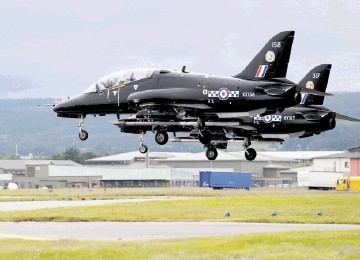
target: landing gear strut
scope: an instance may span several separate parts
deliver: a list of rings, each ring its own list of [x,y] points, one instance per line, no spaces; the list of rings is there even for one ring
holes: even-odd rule
[[[212,133],[209,131],[204,129],[205,124],[204,119],[203,117],[198,117],[198,119],[195,128],[194,126],[194,130],[198,133],[198,138],[200,142],[206,146],[209,145],[212,140]]]
[[[245,158],[250,161],[252,161],[256,158],[257,154],[255,150],[256,149],[250,148],[249,147],[251,144],[251,142],[249,138],[245,138],[244,141],[243,145],[245,152]]]
[[[80,140],[84,141],[88,139],[88,132],[84,130],[83,129],[84,125],[84,121],[85,117],[84,115],[81,115],[80,120],[78,125],[79,131],[79,136]]]
[[[207,145],[211,142],[212,138],[212,135],[210,131],[206,130],[202,130],[200,131],[199,140],[202,144]]]
[[[140,145],[139,149],[140,153],[144,154],[147,153],[148,149],[149,148],[145,145],[144,144],[144,138],[145,132],[141,132],[140,139],[139,141]]]

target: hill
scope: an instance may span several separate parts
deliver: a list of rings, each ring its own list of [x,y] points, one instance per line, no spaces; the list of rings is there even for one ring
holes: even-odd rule
[[[138,148],[139,135],[120,133],[119,129],[111,124],[116,120],[116,116],[96,117],[87,117],[84,128],[89,132],[89,139],[83,142],[78,139],[77,119],[58,118],[51,107],[38,106],[38,104],[56,103],[55,99],[0,99],[0,156],[7,156],[15,154],[15,146],[18,145],[18,154],[25,155],[31,153],[37,156],[49,156],[64,151],[66,147],[74,146],[82,150],[92,152],[101,155],[107,153],[111,154],[132,151]],[[302,139],[297,138],[287,139],[280,149],[285,150],[295,150],[299,144],[302,150],[342,150],[353,146],[360,145],[360,124],[337,120],[337,127],[333,130],[314,137]],[[338,93],[333,97],[326,97],[325,106],[339,113],[360,118],[359,93]],[[164,146],[160,146],[155,143],[153,134],[146,134],[146,143],[150,149],[159,151],[196,152],[203,151],[203,147],[199,143],[191,144],[169,143]],[[241,144],[231,145],[231,150],[241,150]]]

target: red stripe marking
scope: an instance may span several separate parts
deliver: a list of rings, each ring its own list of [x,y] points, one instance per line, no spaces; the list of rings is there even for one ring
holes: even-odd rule
[[[260,77],[261,70],[262,66],[260,65],[258,69],[255,77]]]

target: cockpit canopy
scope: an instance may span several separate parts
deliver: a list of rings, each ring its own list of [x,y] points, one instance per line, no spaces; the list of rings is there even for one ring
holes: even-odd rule
[[[131,69],[119,71],[108,75],[103,77],[93,84],[82,93],[93,93],[107,89],[121,84],[125,84],[130,82],[137,81],[142,79],[151,77],[151,76],[155,70],[156,69],[146,68],[138,68],[134,69]]]

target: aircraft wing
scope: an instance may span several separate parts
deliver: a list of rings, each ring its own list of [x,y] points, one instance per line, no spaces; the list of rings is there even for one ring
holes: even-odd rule
[[[258,115],[262,114],[266,112],[266,108],[260,108],[260,109],[248,111],[247,112],[243,112],[227,113],[215,113],[217,114],[219,118],[235,118],[251,116]]]
[[[181,109],[193,109],[195,110],[199,109],[204,110],[211,109],[211,107],[205,104],[199,104],[193,103],[185,104],[187,103],[181,104],[176,104],[176,105],[169,103],[162,103],[149,102],[141,104],[141,107],[155,109],[163,108],[167,108],[172,109],[170,108]]]
[[[337,113],[336,114],[336,118],[338,119],[354,122],[360,122],[360,119],[355,118],[344,115]]]

